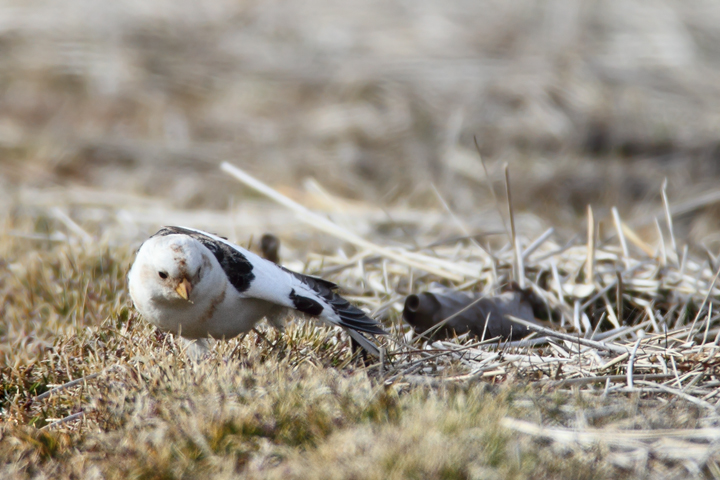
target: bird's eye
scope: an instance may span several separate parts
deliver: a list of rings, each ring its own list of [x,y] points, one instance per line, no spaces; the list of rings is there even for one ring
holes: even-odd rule
[[[167,279],[168,278],[168,274],[166,272],[160,271],[158,273],[159,277],[163,279]]]

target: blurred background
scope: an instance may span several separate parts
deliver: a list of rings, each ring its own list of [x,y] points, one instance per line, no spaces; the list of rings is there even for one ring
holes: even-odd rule
[[[455,212],[471,230],[491,231],[500,225],[489,186],[505,201],[503,164],[510,165],[514,205],[520,217],[519,228],[539,231],[549,224],[568,232],[582,231],[587,204],[592,204],[601,223],[614,204],[635,229],[654,238],[652,217],[662,213],[661,186],[665,178],[678,234],[717,251],[720,187],[720,2],[708,0],[677,2],[660,0],[544,1],[456,0],[452,1],[360,0],[355,2],[255,0],[115,0],[1,0],[0,13],[0,210],[17,229],[17,218],[42,212],[72,230],[72,223],[134,238],[147,234],[159,224],[182,223],[223,231],[230,215],[238,237],[301,228],[288,212],[275,209],[217,169],[224,159],[317,210],[362,210],[370,223],[391,217],[394,225],[423,214]],[[368,204],[387,213],[367,216]]]

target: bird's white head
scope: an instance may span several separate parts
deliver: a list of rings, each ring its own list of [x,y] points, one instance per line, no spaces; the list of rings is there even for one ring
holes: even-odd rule
[[[137,297],[142,296],[157,302],[193,302],[193,298],[201,294],[205,283],[203,279],[211,273],[212,265],[211,254],[197,240],[185,235],[168,235],[149,238],[141,247],[129,275],[131,297],[137,302]]]

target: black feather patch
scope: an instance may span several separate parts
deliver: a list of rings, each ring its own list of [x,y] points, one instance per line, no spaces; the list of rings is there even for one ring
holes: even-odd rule
[[[333,291],[337,288],[336,284],[318,277],[308,276],[285,269],[283,269],[308,286],[322,298],[328,302],[333,310],[339,317],[341,326],[353,329],[359,331],[372,334],[386,334],[377,321],[367,316],[363,311],[351,304],[344,298]],[[299,310],[312,315],[319,315],[322,311],[322,306],[318,303],[319,309],[317,314],[310,313],[298,307],[295,307]],[[310,299],[299,297],[312,302],[317,303]],[[296,295],[293,289],[291,296]]]
[[[328,292],[338,289],[338,285],[330,281],[324,279],[320,277],[310,275],[302,274],[296,272],[288,269],[280,265],[278,265],[281,269],[298,279],[303,283],[307,285],[312,287],[315,292],[321,293],[318,289],[322,288],[327,289]]]
[[[181,234],[189,236],[198,241],[210,251],[217,260],[230,282],[237,291],[241,293],[247,290],[255,276],[252,272],[253,266],[241,252],[222,242],[216,240],[201,233],[179,227],[169,226],[159,230],[154,236],[165,236],[173,234]]]
[[[301,296],[296,294],[295,290],[293,289],[290,294],[289,297],[293,302],[297,310],[312,316],[317,316],[321,314],[324,308],[321,304],[314,300],[306,297]]]

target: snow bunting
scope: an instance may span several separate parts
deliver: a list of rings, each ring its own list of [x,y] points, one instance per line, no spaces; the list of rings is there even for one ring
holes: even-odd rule
[[[142,244],[128,275],[130,295],[137,309],[147,320],[163,330],[179,334],[187,339],[218,338],[230,338],[250,330],[265,316],[273,326],[280,326],[289,308],[320,319],[329,324],[342,326],[355,341],[372,354],[378,355],[378,348],[360,333],[385,334],[377,322],[334,292],[338,285],[320,278],[296,273],[262,258],[218,236],[195,229],[183,227],[164,227]]]

